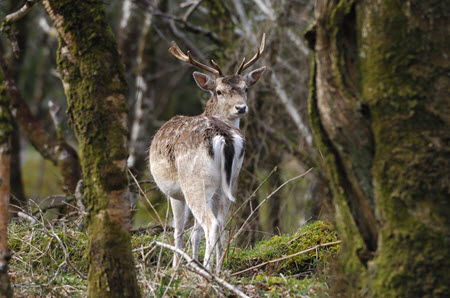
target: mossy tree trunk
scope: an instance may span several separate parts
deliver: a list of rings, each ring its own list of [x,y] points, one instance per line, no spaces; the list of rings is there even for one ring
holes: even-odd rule
[[[437,297],[450,295],[448,285],[450,234],[450,184],[448,172],[450,159],[450,103],[448,99],[450,63],[448,57],[449,49],[450,1],[401,1],[397,0],[369,1],[317,1],[315,34],[306,34],[315,46],[315,61],[310,94],[310,115],[317,143],[325,158],[329,181],[333,191],[337,225],[343,239],[343,269],[349,285],[357,296],[388,297]]]
[[[68,102],[68,113],[78,139],[84,184],[83,198],[87,208],[89,255],[88,297],[138,297],[139,293],[131,250],[130,236],[128,232],[130,227],[130,206],[128,197],[127,164],[127,125],[126,84],[115,39],[107,22],[102,1],[98,0],[44,0],[43,4],[59,33],[58,69],[63,83]]]

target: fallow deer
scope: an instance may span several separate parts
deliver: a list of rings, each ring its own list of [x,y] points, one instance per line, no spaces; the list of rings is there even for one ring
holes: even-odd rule
[[[150,149],[150,169],[156,183],[162,192],[170,198],[173,214],[175,233],[175,247],[182,249],[185,222],[185,217],[189,216],[189,208],[196,219],[191,237],[194,259],[198,260],[198,251],[202,228],[205,234],[206,244],[204,264],[207,269],[212,269],[214,252],[216,248],[216,272],[221,270],[223,254],[223,229],[230,204],[234,200],[233,193],[243,160],[245,140],[239,126],[240,118],[248,113],[247,98],[248,87],[254,86],[265,70],[264,66],[241,76],[242,71],[250,67],[260,58],[265,46],[265,33],[259,48],[251,60],[245,63],[245,57],[234,75],[224,76],[218,65],[212,59],[211,62],[214,67],[210,67],[195,60],[188,51],[186,56],[173,41],[169,50],[172,55],[179,59],[216,75],[215,79],[197,71],[193,73],[194,80],[202,90],[210,92],[211,96],[203,113],[197,116],[175,116],[163,125],[154,136]],[[174,257],[173,267],[178,266],[178,256]]]

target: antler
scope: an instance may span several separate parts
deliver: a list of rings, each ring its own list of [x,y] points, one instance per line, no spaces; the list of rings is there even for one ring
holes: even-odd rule
[[[201,69],[205,70],[214,74],[218,76],[223,76],[222,72],[217,64],[212,60],[211,61],[211,62],[215,68],[213,68],[199,62],[192,58],[190,51],[187,51],[187,55],[183,53],[176,43],[172,40],[170,49],[169,50],[170,53],[180,60],[187,62]]]
[[[260,57],[264,50],[265,44],[265,32],[262,37],[262,40],[260,46],[257,50],[257,52],[251,59],[251,60],[244,64],[245,60],[245,56],[243,59],[236,73],[236,75],[242,74],[241,73],[242,71],[248,68],[254,64]]]

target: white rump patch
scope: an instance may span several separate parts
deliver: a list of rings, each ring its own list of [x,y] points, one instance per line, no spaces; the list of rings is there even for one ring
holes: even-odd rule
[[[234,202],[236,200],[235,199],[232,194],[231,185],[230,186],[231,182],[232,179],[230,179],[230,184],[228,183],[227,182],[225,164],[226,159],[225,156],[224,152],[225,140],[223,136],[215,136],[212,140],[212,150],[214,154],[214,160],[220,162],[220,175],[221,187],[224,194],[230,201]]]

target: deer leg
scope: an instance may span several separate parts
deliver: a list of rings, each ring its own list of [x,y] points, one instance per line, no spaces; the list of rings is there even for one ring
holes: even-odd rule
[[[215,245],[219,235],[219,223],[210,206],[207,202],[210,201],[198,197],[198,194],[189,194],[185,193],[186,200],[190,209],[194,216],[196,220],[196,224],[201,226],[205,232],[206,244],[204,260],[203,265],[209,270],[213,269],[212,268],[214,256]],[[211,198],[214,192],[214,191],[210,192],[205,192],[211,194],[204,197]],[[194,236],[194,240],[198,241],[200,237],[198,236]],[[198,249],[197,251],[193,253],[198,253]]]
[[[228,198],[223,195],[219,195],[217,203],[217,211],[216,215],[219,225],[219,237],[217,241],[216,258],[216,274],[220,273],[223,263],[224,253],[223,251],[225,239],[224,228],[225,228],[226,218],[231,202]]]
[[[184,221],[185,213],[185,200],[178,200],[170,197],[170,202],[172,207],[173,217],[174,230],[175,248],[182,249],[184,237],[184,229],[185,219]],[[179,265],[180,259],[177,253],[174,253],[173,268],[177,268]]]
[[[199,248],[201,240],[202,232],[202,228],[199,222],[195,219],[194,218],[194,223],[193,230],[191,236],[191,243],[193,251],[193,258],[198,261]]]
[[[197,261],[198,261],[198,257],[199,247],[201,240],[202,232],[202,228],[198,221],[197,221],[194,216],[194,223],[192,232],[190,236],[190,240],[193,252],[193,259]],[[185,208],[185,222],[184,226],[186,227],[192,214],[190,208]]]

